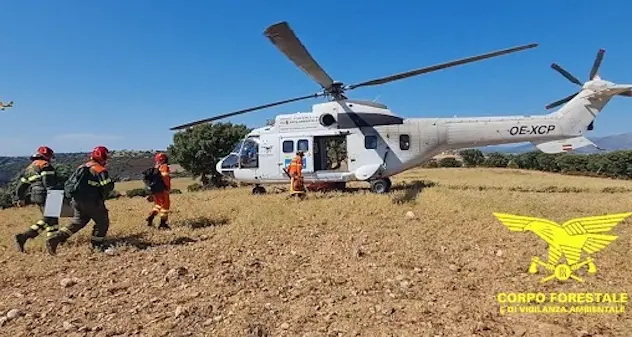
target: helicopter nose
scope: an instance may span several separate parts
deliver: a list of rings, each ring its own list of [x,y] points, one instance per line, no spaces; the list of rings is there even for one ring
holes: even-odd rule
[[[222,170],[222,162],[225,160],[223,159],[221,160],[217,163],[215,168],[218,173],[223,175]]]

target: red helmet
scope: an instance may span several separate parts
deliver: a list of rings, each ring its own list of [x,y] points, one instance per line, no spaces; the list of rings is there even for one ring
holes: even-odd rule
[[[32,155],[32,158],[41,158],[45,160],[49,161],[53,158],[55,158],[54,151],[50,148],[46,146],[40,146],[37,150],[35,154]]]
[[[91,153],[90,158],[102,164],[106,162],[108,158],[109,151],[106,147],[102,146],[98,146],[93,149]]]
[[[158,154],[157,152],[154,158],[156,163],[162,164],[167,163],[168,159],[167,155],[165,153],[159,152]]]

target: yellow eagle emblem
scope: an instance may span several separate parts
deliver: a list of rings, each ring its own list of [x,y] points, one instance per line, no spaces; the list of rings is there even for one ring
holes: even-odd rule
[[[595,260],[590,256],[583,260],[581,259],[582,251],[590,255],[599,251],[618,238],[614,235],[604,234],[632,214],[632,212],[579,218],[569,220],[560,225],[552,221],[545,219],[500,213],[493,213],[510,231],[517,232],[531,231],[548,243],[548,261],[544,262],[537,257],[532,257],[529,272],[533,274],[538,272],[539,265],[552,274],[541,279],[542,283],[556,278],[562,282],[571,278],[579,282],[585,281],[573,273],[583,267],[588,265],[588,273],[592,274],[596,272]],[[560,261],[563,255],[566,263]]]

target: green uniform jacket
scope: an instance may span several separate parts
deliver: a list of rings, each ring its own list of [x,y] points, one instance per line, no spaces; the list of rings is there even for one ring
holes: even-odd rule
[[[90,168],[89,172],[90,172],[87,182],[87,186],[82,186],[81,190],[74,196],[74,200],[80,202],[100,202],[105,200],[106,198],[114,188],[114,182],[112,181],[106,168],[95,161],[89,161],[89,162],[79,167],[86,167]]]
[[[14,200],[16,201],[20,200],[25,201],[25,197],[30,188],[30,196],[31,202],[40,205],[44,205],[47,197],[47,191],[56,187],[58,183],[58,178],[55,169],[48,161],[40,159],[34,159],[30,165],[26,167],[22,173],[15,191]]]

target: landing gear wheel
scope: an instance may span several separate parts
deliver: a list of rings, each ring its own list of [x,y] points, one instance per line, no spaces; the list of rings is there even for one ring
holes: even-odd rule
[[[266,192],[265,188],[259,185],[257,185],[253,188],[252,193],[253,194],[265,194]]]
[[[384,178],[382,179],[378,179],[371,182],[371,186],[370,188],[371,192],[379,194],[389,193],[391,186],[391,180],[388,178]]]

